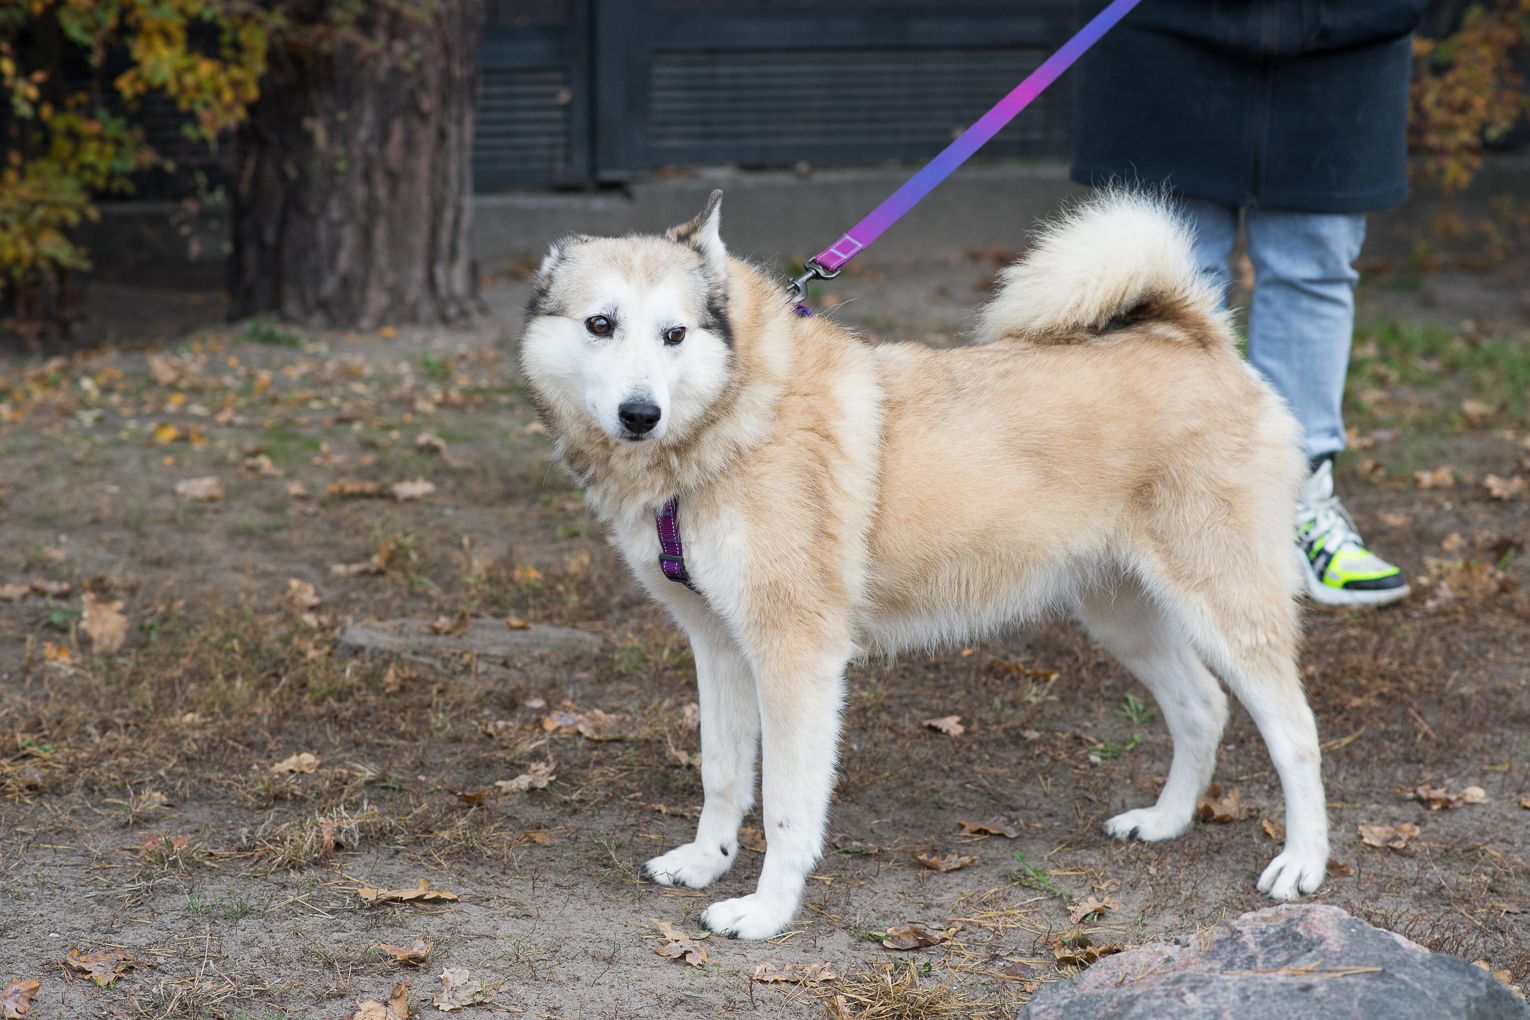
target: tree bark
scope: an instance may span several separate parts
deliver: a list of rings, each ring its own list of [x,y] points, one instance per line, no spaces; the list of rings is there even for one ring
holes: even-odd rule
[[[394,1],[363,4],[360,21],[344,33],[293,30],[274,48],[261,94],[237,137],[232,185],[233,237],[230,289],[232,318],[272,312],[287,320],[316,326],[370,328],[391,323],[448,323],[470,318],[480,310],[476,270],[471,255],[471,150],[477,98],[478,50],[484,19],[484,0],[438,0],[408,3]],[[323,30],[331,3],[302,3],[311,29]]]

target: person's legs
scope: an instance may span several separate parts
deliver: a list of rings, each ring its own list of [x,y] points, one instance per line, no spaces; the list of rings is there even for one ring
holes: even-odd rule
[[[1248,323],[1248,358],[1287,401],[1303,427],[1305,451],[1312,461],[1340,452],[1346,445],[1341,409],[1354,322],[1354,288],[1358,278],[1352,264],[1359,254],[1365,231],[1364,216],[1249,209],[1245,215],[1247,246],[1256,276]]]
[[[1354,322],[1354,288],[1359,276],[1352,267],[1364,239],[1364,216],[1303,213],[1252,209],[1245,212],[1244,223],[1255,279],[1248,324],[1248,358],[1286,400],[1302,425],[1305,451],[1314,468],[1303,488],[1297,509],[1298,540],[1306,558],[1308,591],[1314,600],[1329,605],[1379,605],[1404,598],[1410,591],[1401,570],[1368,550],[1334,491],[1332,458],[1347,445],[1341,411]]]

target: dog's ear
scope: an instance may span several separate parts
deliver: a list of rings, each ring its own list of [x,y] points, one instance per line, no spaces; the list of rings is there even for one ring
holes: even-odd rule
[[[547,301],[552,279],[559,266],[573,247],[589,240],[589,236],[569,231],[552,242],[547,253],[532,277],[532,295],[527,309],[528,317],[543,314],[547,311]]]
[[[713,281],[726,280],[726,249],[720,237],[720,210],[723,193],[720,189],[711,192],[705,207],[696,217],[686,223],[670,228],[665,235],[668,239],[691,246],[699,252]]]

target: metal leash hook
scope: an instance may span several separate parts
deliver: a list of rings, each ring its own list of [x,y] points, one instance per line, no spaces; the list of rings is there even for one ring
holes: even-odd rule
[[[843,267],[831,271],[823,267],[818,261],[816,257],[811,257],[804,262],[805,270],[803,274],[788,281],[789,300],[793,302],[800,302],[806,299],[808,283],[815,279],[830,280],[835,278],[842,273]]]

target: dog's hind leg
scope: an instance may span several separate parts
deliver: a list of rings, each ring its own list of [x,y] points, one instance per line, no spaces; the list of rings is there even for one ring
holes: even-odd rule
[[[1173,755],[1168,777],[1155,806],[1126,811],[1109,819],[1104,826],[1112,836],[1157,841],[1180,835],[1191,824],[1197,800],[1212,778],[1218,741],[1227,720],[1227,701],[1221,687],[1196,654],[1183,630],[1131,579],[1125,579],[1114,592],[1093,592],[1084,599],[1078,614],[1091,635],[1146,686],[1160,707],[1173,740]]]
[[[728,872],[738,854],[737,834],[742,819],[752,805],[754,790],[754,765],[759,739],[759,710],[753,676],[735,642],[718,620],[705,620],[687,624],[697,671],[701,746],[701,777],[705,797],[695,840],[646,862],[639,873],[658,884],[703,888]]]
[[[1315,720],[1300,682],[1296,653],[1298,621],[1295,605],[1286,588],[1251,571],[1246,576],[1221,575],[1226,583],[1212,582],[1210,590],[1199,590],[1180,601],[1192,641],[1207,663],[1220,674],[1253,719],[1264,740],[1279,777],[1286,804],[1286,845],[1258,879],[1259,890],[1284,901],[1316,890],[1325,878],[1329,849],[1326,803],[1321,774],[1321,754]],[[1271,557],[1290,553],[1284,544],[1269,549]]]
[[[761,939],[775,936],[789,924],[799,907],[807,876],[821,855],[835,770],[844,694],[844,669],[849,656],[849,641],[793,651],[767,650],[757,656],[756,667],[762,728],[762,771],[763,817],[767,851],[756,892],[749,895],[712,904],[700,918],[706,928],[735,937]]]

